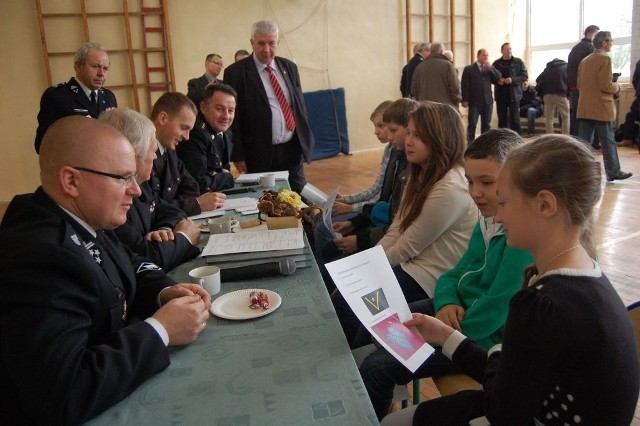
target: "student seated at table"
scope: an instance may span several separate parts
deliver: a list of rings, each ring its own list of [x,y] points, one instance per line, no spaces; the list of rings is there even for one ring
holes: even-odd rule
[[[388,163],[393,147],[387,133],[386,124],[383,119],[383,114],[387,107],[392,104],[392,101],[386,100],[377,106],[370,116],[370,120],[374,126],[374,133],[380,143],[386,144],[383,154],[378,175],[372,186],[365,190],[355,193],[346,195],[338,194],[333,206],[332,215],[337,216],[357,214],[362,212],[364,205],[374,203],[379,200]]]
[[[409,168],[404,149],[406,130],[410,115],[419,105],[416,101],[404,97],[395,101],[385,109],[383,116],[392,149],[384,175],[381,193],[378,202],[365,205],[363,211],[347,220],[333,222],[333,230],[343,235],[337,238],[332,238],[334,234],[328,232],[323,222],[316,229],[316,243],[318,254],[316,255],[328,292],[332,293],[336,287],[331,277],[326,271],[324,264],[343,257],[375,246],[385,234],[398,208],[409,173]]]
[[[597,425],[628,425],[633,418],[638,396],[640,372],[633,329],[625,306],[596,261],[591,229],[593,210],[602,193],[602,169],[588,147],[566,135],[546,135],[511,151],[498,179],[498,211],[495,220],[504,226],[508,246],[531,251],[534,263],[526,272],[524,286],[511,300],[503,334],[503,342],[487,351],[456,329],[433,317],[417,314],[404,325],[417,326],[426,341],[443,347],[443,353],[466,373],[483,385],[483,390],[461,392],[422,403],[409,409],[393,413],[382,420],[382,425],[445,424],[468,424],[471,419],[485,417],[491,425],[564,424]]]
[[[408,303],[433,297],[436,281],[440,275],[453,267],[460,259],[467,247],[471,233],[477,221],[478,210],[473,201],[468,195],[466,179],[464,175],[463,156],[466,145],[466,133],[459,112],[451,106],[433,102],[423,102],[409,117],[405,150],[410,169],[409,179],[404,191],[398,212],[385,235],[378,244],[382,246]],[[356,342],[356,335],[360,326],[360,322],[339,292],[333,295],[332,300],[347,340],[352,348],[370,343],[369,339]]]
[[[159,197],[184,211],[187,216],[197,215],[204,211],[212,211],[223,206],[226,194],[218,192],[207,192],[201,195],[199,185],[191,175],[176,153],[176,147],[181,143],[189,139],[189,133],[194,126],[197,112],[195,105],[186,95],[178,92],[167,92],[160,96],[154,104],[151,114],[151,119],[155,125],[158,147],[149,184],[153,190]]]
[[[114,230],[122,243],[138,254],[147,258],[168,272],[177,266],[199,255],[198,243],[200,238],[200,231],[192,221],[186,219],[185,213],[165,201],[153,192],[147,181],[150,177],[157,148],[154,125],[148,118],[133,110],[126,108],[116,108],[102,114],[98,120],[114,127],[122,132],[131,143],[135,153],[137,181],[142,193],[139,197],[134,198],[132,207],[128,210],[126,222]]]
[[[467,250],[454,268],[440,276],[435,287],[434,297],[425,301],[415,302],[410,305],[411,311],[432,315],[476,341],[482,348],[487,349],[501,342],[501,333],[507,314],[509,300],[520,289],[524,270],[533,261],[529,252],[506,246],[506,238],[503,227],[494,221],[498,205],[496,187],[499,172],[509,150],[523,142],[518,134],[508,129],[492,129],[478,137],[465,151],[465,174],[467,178],[469,193],[482,215],[474,228]],[[445,375],[458,371],[454,364],[442,354],[440,347],[413,373],[382,347],[365,358],[360,367],[361,375],[379,419],[386,415],[391,405],[395,385],[405,385],[414,379]]]
[[[192,342],[206,326],[211,297],[199,285],[177,284],[154,264],[133,253],[120,243],[112,230],[126,221],[127,211],[140,190],[135,180],[136,162],[131,144],[119,131],[99,121],[76,116],[58,119],[46,132],[40,150],[40,174],[42,185],[32,194],[14,196],[0,227],[0,363],[0,411],[4,425],[47,424],[82,424],[122,400],[142,383],[169,365],[168,347]]]

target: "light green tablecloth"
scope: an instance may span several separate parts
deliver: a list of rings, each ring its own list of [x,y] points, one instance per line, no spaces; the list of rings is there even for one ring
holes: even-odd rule
[[[204,425],[227,426],[342,425],[353,426],[378,424],[377,420],[318,269],[315,263],[312,267],[299,269],[292,275],[224,283],[220,295],[240,289],[256,288],[273,290],[282,297],[282,305],[269,315],[251,320],[233,321],[210,317],[208,326],[195,342],[185,347],[171,349],[171,366],[143,384],[129,397],[88,424],[95,425]],[[188,281],[187,271],[206,262],[199,258],[174,270],[170,275],[179,281]]]

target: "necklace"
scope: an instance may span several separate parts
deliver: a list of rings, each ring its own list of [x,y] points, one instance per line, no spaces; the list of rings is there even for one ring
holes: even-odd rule
[[[561,256],[575,249],[582,247],[581,243],[576,245],[562,251],[555,255],[547,264],[543,270],[545,274],[548,271],[550,266],[554,264],[554,262],[558,260]],[[539,276],[543,275],[543,273],[539,271]]]

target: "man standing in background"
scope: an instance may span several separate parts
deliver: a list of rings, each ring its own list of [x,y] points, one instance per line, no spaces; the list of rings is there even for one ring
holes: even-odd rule
[[[536,88],[539,95],[543,97],[546,128],[546,134],[554,134],[553,122],[556,111],[561,119],[561,134],[569,134],[570,125],[569,102],[567,97],[568,93],[567,78],[567,63],[563,60],[556,58],[547,63],[546,67],[536,80]]]
[[[97,43],[85,43],[77,51],[74,58],[74,67],[76,76],[71,78],[68,82],[47,88],[41,98],[38,116],[38,126],[35,139],[35,149],[38,153],[44,135],[49,126],[62,117],[73,115],[89,116],[96,119],[101,113],[109,109],[117,107],[116,97],[111,91],[103,87],[105,83],[110,62],[105,47]]]
[[[403,67],[400,86],[400,90],[403,97],[411,98],[411,82],[415,69],[422,61],[428,57],[430,53],[431,43],[427,42],[425,43],[417,43],[414,47],[414,57]]]
[[[423,61],[417,66],[412,78],[411,87],[411,93],[414,100],[421,101],[426,100],[451,105],[457,108],[461,100],[460,89],[460,83],[457,72],[454,65],[444,55],[445,47],[443,43],[438,42],[432,44],[429,57]]]
[[[570,134],[573,136],[579,136],[578,121],[576,117],[579,99],[579,92],[577,86],[578,67],[582,60],[594,51],[594,47],[592,41],[595,35],[599,31],[599,27],[595,25],[589,25],[584,31],[584,38],[572,48],[568,56],[567,75],[567,82],[569,91],[570,109]]]
[[[250,42],[253,49],[252,55],[229,66],[225,74],[225,82],[237,91],[237,109],[232,128],[234,139],[234,147],[232,160],[240,173],[250,173],[285,170],[289,172],[289,182],[293,191],[300,192],[306,183],[303,166],[303,160],[310,164],[312,158],[314,139],[309,125],[297,66],[292,61],[276,56],[279,40],[279,29],[275,23],[268,21],[260,21],[253,24]]]
[[[462,74],[461,84],[462,100],[461,106],[468,108],[468,124],[467,131],[468,143],[472,143],[475,137],[478,118],[480,117],[481,121],[481,133],[485,133],[490,129],[490,125],[493,109],[493,97],[491,89],[492,83],[496,83],[502,75],[489,63],[489,55],[487,49],[479,49],[477,53],[477,61],[474,63],[465,67]]]
[[[193,102],[198,107],[202,98],[202,93],[209,84],[224,83],[218,77],[222,70],[223,66],[222,56],[214,53],[207,55],[205,62],[205,74],[198,78],[190,79],[188,82],[188,90],[187,95]]]
[[[615,118],[615,110],[614,97],[620,93],[620,87],[618,83],[613,82],[611,59],[608,54],[614,42],[609,31],[600,31],[593,37],[594,52],[581,61],[578,69],[577,86],[580,93],[577,115],[579,122],[579,137],[588,145],[592,139],[595,130],[600,139],[607,181],[622,180],[629,178],[632,174],[621,170],[617,149],[612,127],[612,122]]]
[[[519,105],[522,98],[522,84],[528,80],[528,73],[524,63],[520,58],[512,57],[512,49],[509,43],[504,43],[501,47],[502,57],[493,62],[493,66],[500,72],[501,76],[495,86],[495,96],[497,108],[498,122],[499,128],[509,128],[519,134],[521,134],[521,130],[519,112]]]

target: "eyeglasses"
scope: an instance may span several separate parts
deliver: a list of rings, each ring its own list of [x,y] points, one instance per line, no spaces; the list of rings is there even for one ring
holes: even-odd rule
[[[223,64],[222,62],[213,60],[210,60],[206,62],[214,63],[214,64],[222,66]]]
[[[124,188],[131,188],[137,180],[137,174],[123,176],[115,174],[104,172],[82,167],[72,166],[74,169],[91,173],[116,179],[121,180]]]

